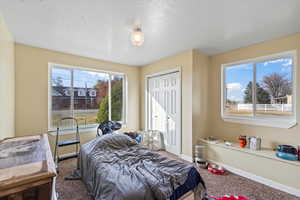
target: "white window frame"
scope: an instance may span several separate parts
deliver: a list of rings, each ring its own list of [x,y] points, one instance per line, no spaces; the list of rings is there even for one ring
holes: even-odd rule
[[[123,127],[126,127],[127,121],[127,114],[128,106],[127,108],[128,96],[128,85],[127,76],[125,73],[108,71],[78,66],[53,63],[48,63],[48,132],[53,132],[57,129],[55,127],[51,127],[52,117],[51,118],[52,106],[52,69],[54,68],[58,68],[72,70],[82,70],[100,73],[104,73],[108,74],[110,80],[111,80],[111,76],[114,75],[121,75],[124,77],[123,82],[123,106],[122,119],[124,120],[119,122],[122,123]],[[108,87],[109,109],[109,120],[111,120],[111,81],[110,81],[108,83]],[[91,129],[94,130],[98,125],[99,124],[96,124],[85,127],[80,127],[81,130],[87,129]],[[63,132],[68,133],[73,133],[74,129],[64,129]],[[71,86],[73,89],[73,73],[71,73]],[[73,106],[73,102],[71,102],[71,108],[72,112],[74,111]]]
[[[296,103],[297,105],[296,94],[296,90],[297,82],[296,78],[297,70],[297,50],[292,50],[260,57],[230,63],[222,64],[221,67],[221,116],[224,121],[227,122],[246,124],[262,126],[282,128],[291,128],[297,124]],[[252,95],[253,99],[253,116],[244,116],[232,114],[226,114],[224,111],[226,102],[224,102],[226,99],[225,95],[226,87],[225,80],[226,82],[225,71],[226,67],[243,64],[253,64],[253,83],[257,82],[256,81],[256,63],[261,62],[273,60],[283,58],[288,57],[293,57],[292,80],[293,91],[292,98],[292,107],[293,115],[288,117],[280,116],[273,116],[269,115],[263,116],[259,116],[255,115],[256,103],[256,93],[254,90]]]

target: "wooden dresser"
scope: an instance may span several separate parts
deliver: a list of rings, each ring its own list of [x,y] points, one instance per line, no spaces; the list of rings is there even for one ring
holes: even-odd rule
[[[20,137],[5,139],[0,141],[0,200],[5,199],[11,199],[22,200],[31,199],[50,200],[52,197],[52,192],[53,180],[56,175],[55,165],[53,161],[52,155],[49,144],[47,134],[46,134],[32,136]]]

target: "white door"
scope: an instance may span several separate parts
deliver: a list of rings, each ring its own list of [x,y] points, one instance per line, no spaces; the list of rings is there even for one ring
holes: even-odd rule
[[[164,141],[166,146],[166,150],[172,153],[179,155],[181,152],[181,100],[180,77],[180,72],[169,73],[169,74],[152,77],[148,79],[148,125],[149,129],[154,130],[158,130],[162,132],[164,137]]]

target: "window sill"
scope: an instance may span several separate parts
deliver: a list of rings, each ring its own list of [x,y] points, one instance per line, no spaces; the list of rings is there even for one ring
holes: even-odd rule
[[[245,124],[259,126],[271,127],[278,128],[284,128],[288,129],[293,127],[297,125],[296,119],[292,118],[288,119],[266,118],[254,118],[244,117],[228,116],[224,116],[222,117],[223,121],[233,123]]]
[[[97,126],[94,127],[82,128],[79,129],[79,134],[83,133],[94,132],[96,136],[97,132]],[[60,137],[62,135],[67,135],[74,134],[76,133],[76,129],[71,129],[73,130],[61,130],[59,133]],[[49,134],[53,136],[56,136],[57,133],[56,130],[50,130],[52,131],[48,131],[48,135]]]
[[[80,133],[85,133],[94,132],[96,136],[97,132],[97,129],[98,125],[96,125],[96,126],[84,128],[79,128],[79,133],[82,134]],[[76,133],[76,129],[71,129],[67,130],[62,130],[60,131],[60,135],[67,135],[74,134]],[[56,130],[49,130],[48,133],[49,134],[53,136],[56,136]],[[122,123],[122,127],[121,129],[127,128],[127,124],[126,123]]]

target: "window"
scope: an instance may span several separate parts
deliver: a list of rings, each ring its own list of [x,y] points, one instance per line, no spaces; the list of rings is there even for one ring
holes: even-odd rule
[[[295,82],[294,78],[295,70],[296,52],[292,51],[260,58],[234,63],[222,65],[222,118],[226,121],[245,123],[268,126],[280,127],[287,128],[295,125],[296,118],[295,105],[296,107],[295,96]]]
[[[107,120],[113,120],[125,123],[125,96],[126,92],[125,81],[125,75],[111,72],[105,72],[83,69],[75,67],[67,67],[54,64],[50,64],[50,73],[51,81],[49,86],[50,92],[49,97],[50,101],[49,126],[49,131],[56,129],[58,120],[62,118],[71,116],[77,119],[81,129],[84,128],[93,127],[97,124]],[[64,129],[70,129],[75,128],[73,122],[66,120],[62,125]]]

